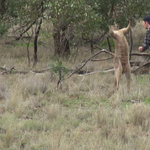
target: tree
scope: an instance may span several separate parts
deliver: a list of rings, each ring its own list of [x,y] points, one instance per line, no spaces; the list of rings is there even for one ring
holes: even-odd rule
[[[108,30],[108,28],[106,28],[106,26],[112,24],[114,21],[120,25],[120,27],[124,26],[124,25],[127,21],[127,19],[131,18],[138,19],[142,17],[142,16],[147,14],[150,12],[148,11],[150,8],[150,1],[148,0],[106,0],[86,0],[87,4],[88,4],[92,7],[96,14],[97,14],[102,17],[101,26],[104,29]]]
[[[1,0],[0,3],[0,21],[1,19],[0,24],[0,34],[1,36],[6,33],[9,28],[10,28],[12,21],[12,20],[16,18],[18,14],[17,9],[19,8],[20,4],[21,1],[19,0],[18,1],[12,0],[11,1],[7,0]]]
[[[49,4],[48,5],[49,9],[48,10],[48,16],[52,22],[53,24],[53,29],[54,47],[55,55],[64,56],[68,56],[70,53],[70,47],[69,43],[71,38],[72,38],[72,34],[69,34],[71,29],[75,28],[84,18],[85,10],[84,0],[79,0],[75,1],[69,0],[51,0]]]
[[[54,41],[54,54],[61,56],[68,56],[70,53],[70,43],[74,38],[81,39],[88,39],[91,43],[91,50],[93,46],[93,40],[94,34],[100,31],[107,34],[108,29],[108,25],[112,24],[114,21],[121,26],[119,27],[126,26],[128,18],[133,18],[138,19],[142,16],[149,13],[148,11],[150,6],[150,1],[148,0],[87,0],[75,0],[77,1],[71,0],[31,0],[0,0],[0,20],[1,18],[0,27],[0,33],[1,35],[5,33],[9,27],[13,26],[13,25],[17,24],[21,27],[19,28],[20,36],[16,38],[19,39],[26,33],[34,26],[34,34],[32,35],[34,39],[34,66],[37,61],[38,37],[40,34],[41,27],[43,20],[52,22],[53,26],[53,34],[52,34]]]

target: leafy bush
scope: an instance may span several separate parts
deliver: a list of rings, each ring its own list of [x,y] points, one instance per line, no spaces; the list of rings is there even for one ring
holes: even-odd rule
[[[58,58],[56,63],[54,65],[52,62],[51,67],[51,73],[57,75],[58,77],[57,88],[61,82],[64,78],[65,76],[69,71],[69,69],[68,69],[63,65],[61,60]]]

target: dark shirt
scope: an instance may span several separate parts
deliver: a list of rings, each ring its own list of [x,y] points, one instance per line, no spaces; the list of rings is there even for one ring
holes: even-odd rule
[[[150,46],[150,28],[149,28],[146,33],[145,36],[144,43],[142,44],[143,50],[143,51],[147,50]]]

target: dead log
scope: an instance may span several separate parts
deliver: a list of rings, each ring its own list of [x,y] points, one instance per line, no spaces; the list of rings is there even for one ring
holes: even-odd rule
[[[50,70],[52,68],[50,67],[44,69],[38,70],[30,70],[22,71],[16,70],[14,66],[10,68],[9,68],[5,66],[4,67],[0,67],[0,70],[2,70],[2,73],[0,74],[18,74],[16,73],[22,74],[26,74],[31,72],[32,73],[43,73]]]

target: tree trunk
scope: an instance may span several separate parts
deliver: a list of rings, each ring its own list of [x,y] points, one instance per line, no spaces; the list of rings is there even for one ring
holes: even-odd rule
[[[5,3],[6,3],[5,0],[1,0],[0,5],[0,14],[3,15],[4,14],[6,10]]]
[[[110,53],[111,51],[112,53],[111,45],[109,39],[109,37],[107,37],[107,41]]]
[[[37,63],[37,52],[38,44],[37,46],[38,41],[38,37],[41,27],[42,22],[42,18],[41,17],[40,22],[36,31],[34,39],[34,58],[33,67],[35,67]]]
[[[54,30],[54,37],[53,35],[54,41],[54,55],[56,56],[57,55],[61,55],[60,50],[60,31],[58,30]]]
[[[133,39],[132,34],[132,30],[130,28],[129,32],[129,36],[130,48],[130,54],[132,53],[133,45]],[[131,56],[131,54],[129,60],[130,59],[131,61]]]
[[[93,56],[94,54],[94,43],[93,34],[90,40],[91,53]]]
[[[70,48],[69,41],[66,37],[66,34],[67,28],[63,28],[59,29],[57,27],[54,31],[54,37],[53,35],[54,41],[54,55],[57,55],[63,57],[67,57],[70,53]]]
[[[69,41],[66,36],[67,28],[68,27],[63,27],[65,28],[62,28],[61,42],[61,48],[63,58],[64,57],[68,57],[70,53],[70,48]]]

